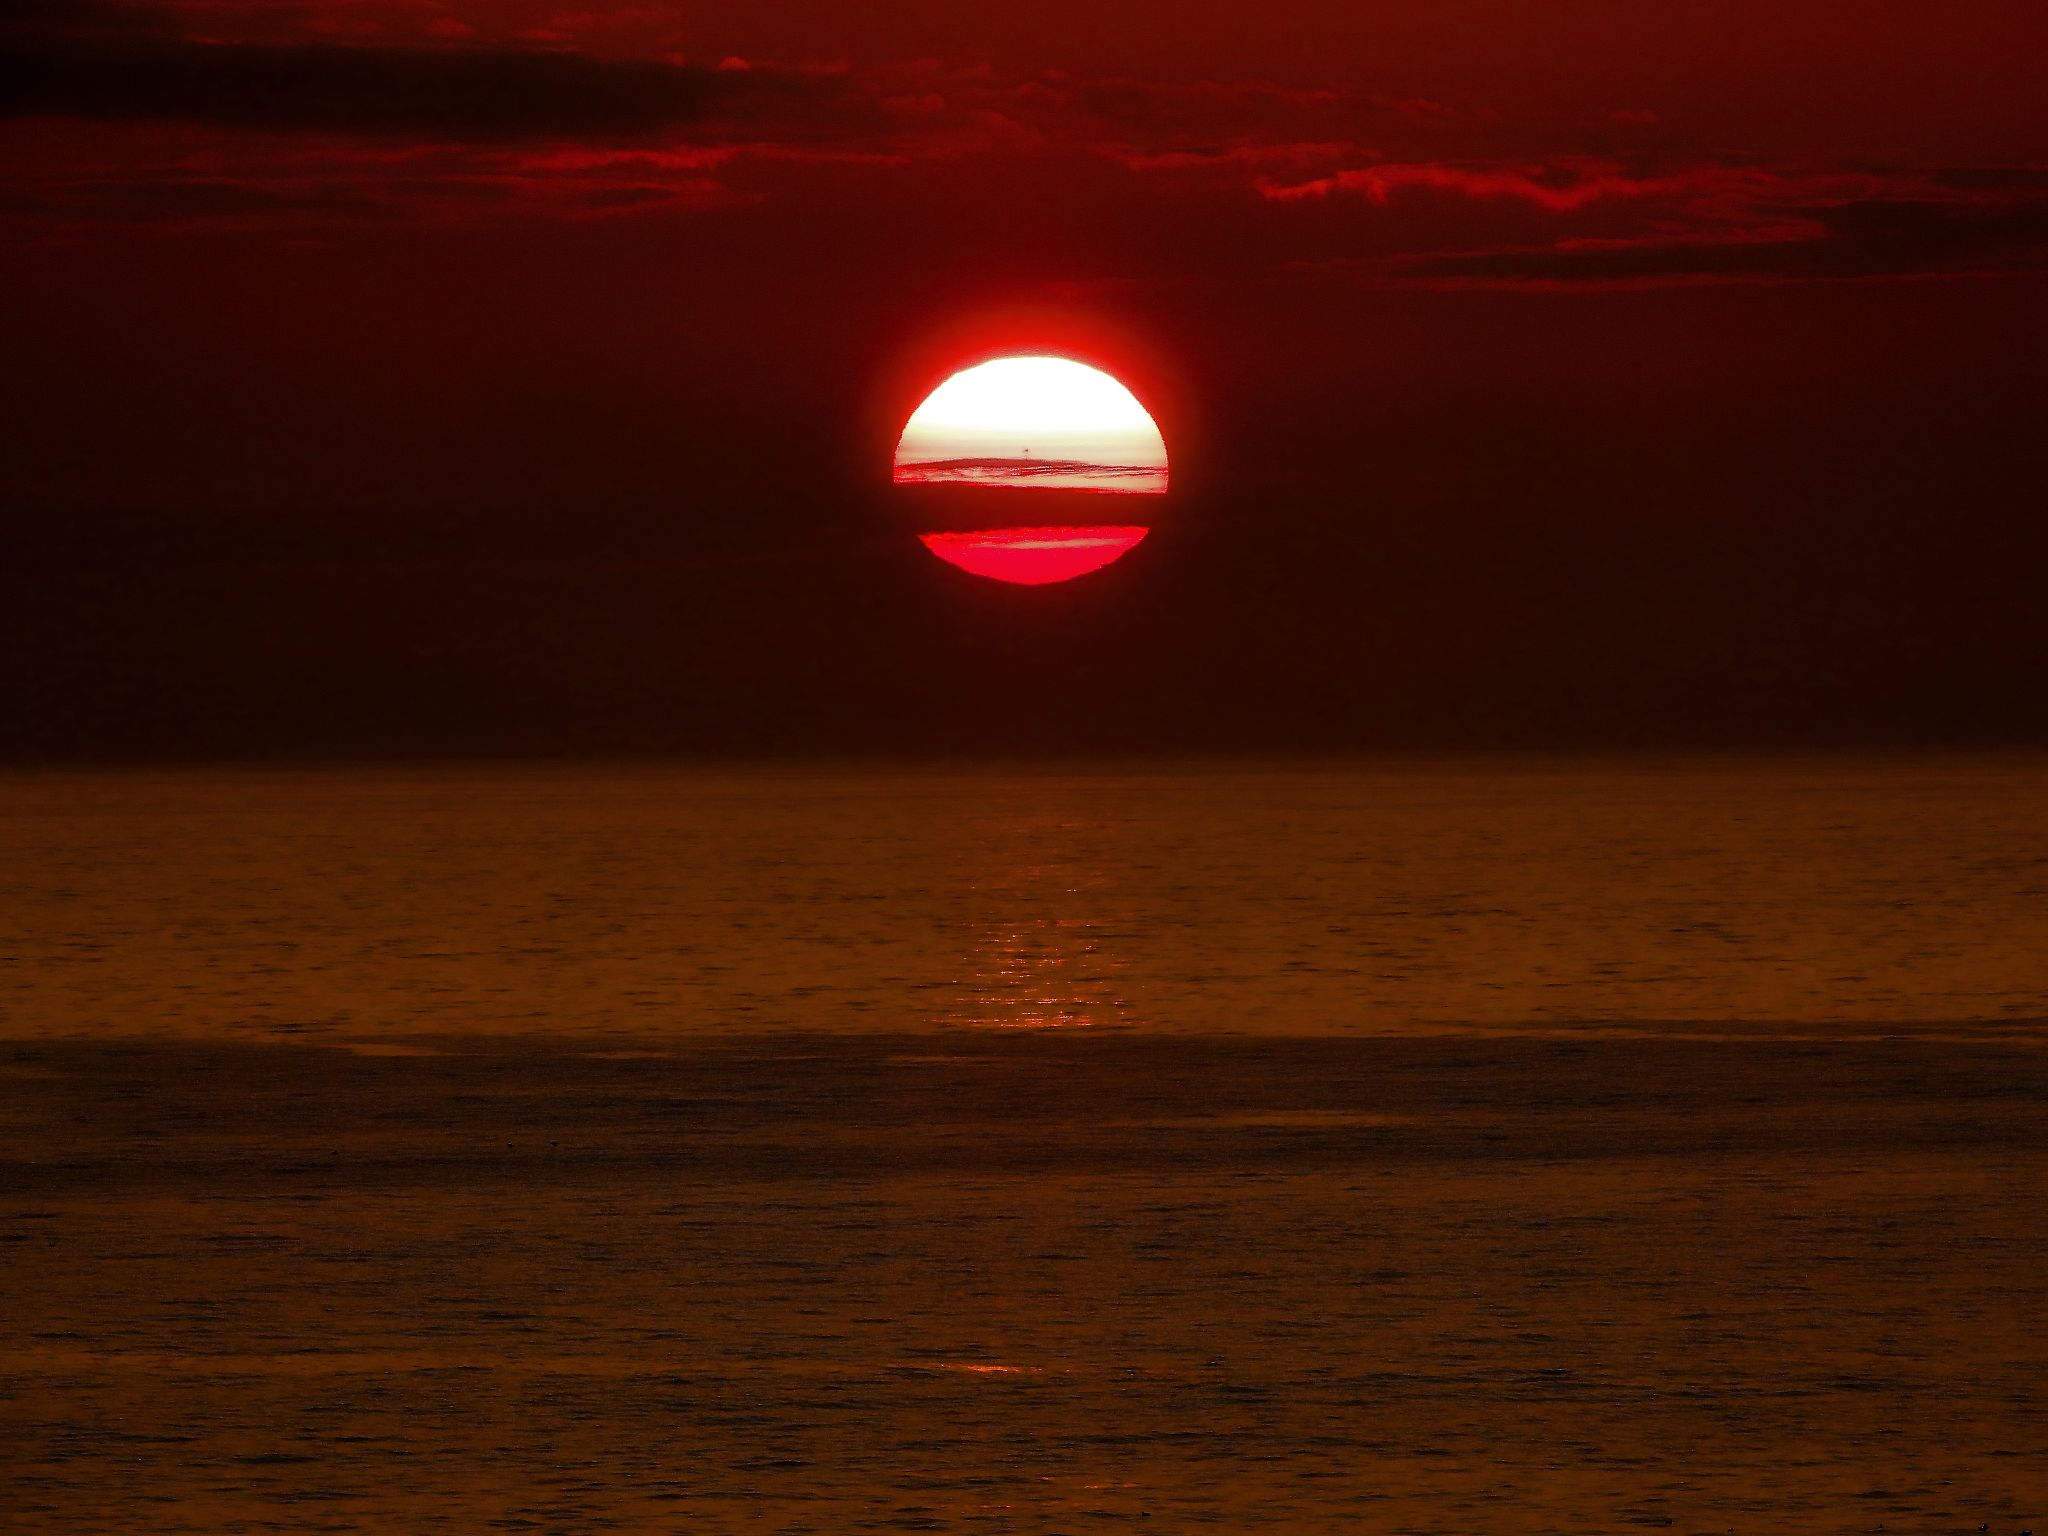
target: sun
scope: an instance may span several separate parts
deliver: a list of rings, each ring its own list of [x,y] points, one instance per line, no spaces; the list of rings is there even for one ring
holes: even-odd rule
[[[895,448],[894,481],[912,499],[924,545],[943,560],[974,574],[1027,586],[1063,581],[1103,568],[1136,546],[1149,533],[1151,510],[1168,487],[1168,458],[1163,438],[1152,416],[1125,385],[1103,370],[1060,356],[1024,355],[995,358],[955,373],[930,393],[910,416]]]

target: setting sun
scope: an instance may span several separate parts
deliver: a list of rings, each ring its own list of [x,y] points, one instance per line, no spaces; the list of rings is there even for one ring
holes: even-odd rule
[[[930,393],[908,420],[896,447],[893,480],[922,493],[920,538],[933,553],[964,570],[1012,583],[1034,585],[1067,580],[1108,565],[1146,537],[1149,523],[1127,513],[1108,520],[1098,516],[1099,497],[1153,498],[1167,491],[1168,467],[1165,443],[1151,415],[1125,385],[1100,369],[1055,356],[1016,356],[988,361],[955,374]]]

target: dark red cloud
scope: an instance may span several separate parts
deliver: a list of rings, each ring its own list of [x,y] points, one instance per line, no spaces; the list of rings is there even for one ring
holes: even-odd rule
[[[1716,233],[1660,234],[1621,239],[1560,240],[1549,246],[1430,255],[1399,261],[1392,269],[1402,278],[1484,286],[1529,287],[1635,286],[1708,281],[1781,282],[2031,272],[2048,268],[2048,198],[1930,201],[1904,196],[1858,200],[1800,210],[1781,208],[1776,222]]]
[[[69,238],[124,222],[169,230],[226,225],[338,230],[357,223],[675,218],[763,209],[764,228],[813,214],[824,227],[867,199],[912,260],[920,242],[955,240],[1034,200],[1016,251],[1068,283],[1321,271],[1373,282],[1519,286],[1789,281],[2032,269],[2044,263],[2042,172],[2032,167],[1792,160],[1683,144],[1655,110],[1617,105],[1597,118],[1328,86],[1041,71],[1027,76],[937,60],[791,68],[645,54],[676,20],[662,10],[532,11],[510,39],[479,40],[479,21],[429,3],[271,8],[194,0],[165,6],[45,5],[18,13],[0,47],[0,138],[17,170],[0,178],[0,210],[31,238]]]
[[[211,44],[144,38],[120,41],[25,40],[0,49],[0,116],[191,122],[268,131],[312,131],[484,139],[633,136],[684,125],[744,117],[751,105],[801,92],[805,84],[776,71],[706,68],[657,61],[601,60],[570,52],[478,48],[400,49],[347,46]]]

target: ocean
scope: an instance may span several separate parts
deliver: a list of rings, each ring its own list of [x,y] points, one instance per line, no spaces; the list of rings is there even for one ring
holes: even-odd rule
[[[0,1525],[11,1531],[1363,1531],[2016,1532],[2048,1518],[2048,761],[2017,757],[701,769],[531,767],[15,774],[0,780]]]

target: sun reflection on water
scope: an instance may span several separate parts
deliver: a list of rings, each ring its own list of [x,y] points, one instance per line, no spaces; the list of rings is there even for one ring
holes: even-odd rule
[[[956,824],[952,879],[944,898],[944,937],[950,964],[917,989],[930,997],[926,1018],[941,1026],[1011,1030],[1114,1029],[1140,1025],[1129,991],[1136,978],[1129,946],[1134,936],[1126,899],[1129,871],[1100,812],[1063,779],[1026,780],[997,787]]]
[[[940,1021],[960,1026],[1026,1029],[1086,1028],[1128,1024],[1129,1007],[1119,982],[1126,963],[1093,921],[1077,918],[1035,917],[1005,920],[979,920],[967,925],[973,936],[967,970],[955,987],[956,996]]]

